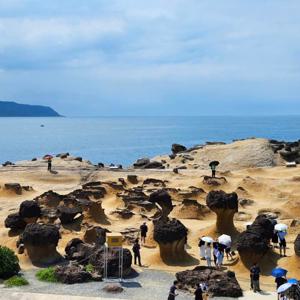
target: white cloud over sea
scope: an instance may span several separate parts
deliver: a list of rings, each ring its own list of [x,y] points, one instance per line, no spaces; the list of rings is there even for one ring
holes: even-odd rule
[[[271,114],[300,113],[300,2],[296,0],[254,0],[250,1],[226,0],[151,0],[59,0],[0,0],[0,99],[51,105],[62,113],[68,115],[156,115],[247,114]]]

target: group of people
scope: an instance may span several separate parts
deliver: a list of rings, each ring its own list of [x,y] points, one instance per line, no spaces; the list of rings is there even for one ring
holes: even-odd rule
[[[206,300],[208,296],[207,294],[208,288],[206,283],[199,283],[197,284],[196,285],[194,294],[195,298],[193,299],[198,300]],[[178,295],[176,292],[178,284],[178,281],[174,281],[173,284],[170,289],[169,293],[168,300],[175,300],[175,299]]]
[[[224,259],[225,253],[228,260],[233,258],[231,251],[231,246],[229,245],[224,245],[217,242],[211,242],[213,243],[203,241],[201,238],[198,245],[200,249],[200,255],[201,259],[205,259],[207,263],[207,266],[210,267],[212,266],[212,256],[213,258],[214,264],[217,268],[221,268]]]

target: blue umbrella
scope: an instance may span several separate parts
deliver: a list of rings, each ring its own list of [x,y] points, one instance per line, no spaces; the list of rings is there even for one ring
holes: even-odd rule
[[[286,276],[287,272],[287,270],[280,268],[275,268],[274,270],[273,268],[271,275],[272,273],[272,276],[276,278],[284,276]]]
[[[287,282],[294,285],[294,284],[297,285],[298,284],[298,280],[294,278],[291,278],[290,280],[289,278]]]

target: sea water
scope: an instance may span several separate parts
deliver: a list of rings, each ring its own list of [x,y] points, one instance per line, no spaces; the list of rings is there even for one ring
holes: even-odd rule
[[[75,156],[81,156],[95,163],[101,162],[106,163],[119,163],[125,165],[130,165],[139,157],[152,157],[156,155],[170,153],[171,143],[180,143],[189,147],[195,145],[202,144],[208,141],[220,141],[229,142],[235,139],[251,137],[260,137],[292,141],[300,139],[300,116],[252,117],[206,116],[204,117],[115,117],[75,118],[68,117],[62,118],[0,118],[0,162],[30,159],[48,154],[55,154],[63,152],[69,152]]]

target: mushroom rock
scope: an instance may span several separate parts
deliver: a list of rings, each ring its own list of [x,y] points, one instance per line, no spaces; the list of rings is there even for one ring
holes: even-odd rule
[[[87,282],[92,280],[92,276],[89,272],[85,271],[84,267],[78,265],[72,264],[68,264],[70,265],[58,266],[55,269],[55,274],[59,282],[66,284],[71,284],[82,283]]]
[[[264,215],[259,215],[255,220],[252,225],[248,226],[247,230],[241,233],[238,238],[237,243],[237,249],[239,253],[241,259],[244,264],[248,267],[255,262],[259,262],[259,261],[267,252],[270,248],[269,243],[274,231],[274,226],[271,220]]]
[[[188,149],[184,146],[179,144],[172,144],[171,150],[173,154],[176,154],[180,152],[186,151]]]
[[[228,194],[223,191],[212,191],[207,194],[206,200],[206,204],[212,211],[216,213],[217,217],[216,226],[217,232],[221,234],[230,234],[236,232],[233,220],[235,213],[238,212],[238,197],[236,193],[232,193]]]
[[[60,236],[59,231],[57,227],[53,225],[39,224],[28,224],[25,229],[22,235],[22,241],[26,250],[28,256],[33,263],[43,264],[47,264],[54,263],[61,259],[61,257],[56,249]]]
[[[89,244],[85,243],[80,239],[79,238],[75,238],[71,240],[70,240],[66,246],[65,248],[66,258],[69,260],[76,261],[80,262],[87,265],[89,257],[93,254],[94,250],[95,252],[95,247]]]
[[[82,209],[79,207],[74,207],[60,206],[59,208],[58,206],[59,219],[60,219],[62,224],[68,224],[72,223],[76,221],[75,218],[78,214],[82,214]]]
[[[295,253],[297,256],[300,256],[300,235],[299,233],[294,243],[294,247]]]
[[[154,240],[159,244],[160,254],[161,258],[165,261],[177,261],[184,258],[186,256],[186,252],[184,248],[186,242],[188,229],[177,219],[166,219],[159,219],[154,222]]]
[[[53,190],[50,190],[35,198],[34,200],[38,202],[38,204],[42,205],[43,206],[56,208],[58,206],[65,196],[64,196],[52,191]]]
[[[19,213],[12,213],[14,214],[9,214],[5,220],[5,227],[14,230],[21,230],[25,228],[26,226],[26,222],[20,217]]]
[[[85,233],[84,236],[84,242],[91,244],[95,243],[96,244],[100,246],[104,245],[106,240],[106,233],[110,232],[110,231],[106,229],[99,226],[93,226],[89,228],[88,228]]]
[[[181,219],[203,219],[204,216],[210,212],[207,206],[198,203],[197,200],[189,199],[184,199],[181,204],[175,207],[174,211],[176,212],[176,216]]]
[[[199,266],[194,269],[180,272],[176,273],[176,277],[179,283],[180,288],[185,290],[192,291],[199,282],[205,282],[208,287],[208,292],[211,297],[227,297],[238,298],[243,296],[242,290],[235,276],[235,273],[230,271],[223,271],[210,267],[203,266]]]
[[[168,216],[173,209],[173,206],[171,197],[167,191],[163,189],[150,193],[149,202],[154,203],[159,206],[159,210],[160,209],[162,214],[161,218],[163,219],[167,219]]]
[[[28,200],[22,202],[19,209],[19,214],[22,219],[28,224],[33,223],[35,223],[37,220],[41,215],[41,209],[39,205],[36,201],[32,200],[33,201]]]

